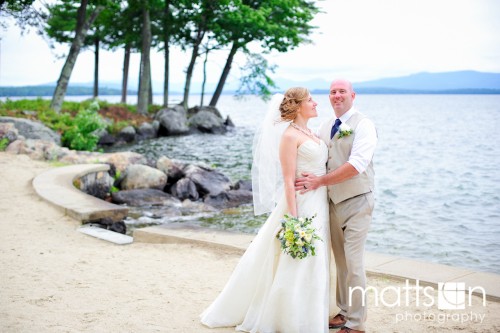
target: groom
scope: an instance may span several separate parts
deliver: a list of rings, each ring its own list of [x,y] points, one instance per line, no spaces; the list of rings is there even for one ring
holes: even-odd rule
[[[353,107],[355,96],[351,83],[346,80],[336,80],[331,83],[329,97],[330,102],[334,110],[335,116],[321,125],[319,132],[320,138],[327,144],[329,151],[327,165],[327,174],[320,177],[307,173],[303,173],[303,177],[296,180],[296,189],[304,193],[322,186],[328,186],[331,241],[334,254],[337,272],[337,292],[336,299],[341,312],[329,321],[330,328],[340,328],[339,333],[355,333],[364,331],[367,311],[363,297],[366,284],[366,279],[364,267],[364,248],[374,206],[374,173],[372,160],[377,140],[377,135],[374,124],[367,118]]]

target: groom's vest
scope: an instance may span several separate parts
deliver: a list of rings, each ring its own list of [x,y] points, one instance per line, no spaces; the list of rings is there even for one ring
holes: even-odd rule
[[[356,111],[345,123],[354,131],[350,135],[339,138],[339,132],[336,133],[332,140],[330,137],[330,132],[335,118],[323,124],[320,130],[320,137],[327,143],[328,149],[327,173],[333,171],[348,161],[352,149],[353,143],[356,133],[356,128],[359,123],[366,116]],[[338,203],[361,194],[372,192],[374,189],[374,174],[373,163],[371,160],[365,171],[343,182],[334,185],[328,186],[328,195],[334,204]]]

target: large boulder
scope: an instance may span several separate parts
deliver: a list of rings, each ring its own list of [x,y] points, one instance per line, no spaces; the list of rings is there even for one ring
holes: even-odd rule
[[[154,189],[163,190],[167,182],[167,175],[163,172],[157,169],[144,165],[140,165],[130,165],[126,170],[124,179],[121,183],[121,187],[123,190],[140,189]]]
[[[229,190],[231,186],[231,182],[229,178],[220,172],[214,170],[209,168],[198,166],[192,165],[188,165],[183,170],[187,178],[191,179],[195,183],[199,193],[203,196],[208,194],[211,195],[216,195],[224,191]]]
[[[112,135],[104,128],[100,128],[91,133],[99,138],[98,143],[98,145],[103,146],[109,146],[113,145],[116,141],[116,137]]]
[[[174,159],[170,159],[166,156],[162,156],[157,160],[156,164],[156,168],[167,174],[168,179],[168,183],[174,183],[185,176],[183,169],[186,167],[186,164]]]
[[[241,190],[252,191],[252,181],[250,180],[239,180],[233,185],[232,189],[237,190]]]
[[[30,139],[24,140],[19,140],[19,139],[7,145],[6,152],[14,154],[24,154],[28,155],[31,159],[38,160],[57,160],[61,157],[66,155],[69,151],[67,148],[62,148],[58,145],[52,141],[46,141]]]
[[[229,114],[226,118],[225,122],[224,120],[224,125],[228,127],[235,127],[234,123],[230,117]]]
[[[0,123],[13,123],[17,130],[20,135],[27,139],[33,139],[53,142],[61,146],[61,138],[59,134],[53,131],[40,122],[32,121],[27,119],[10,117],[0,117]]]
[[[158,136],[158,132],[160,128],[160,122],[158,120],[154,120],[151,124],[155,132],[155,136]]]
[[[223,118],[220,112],[216,107],[209,106],[205,106],[199,107],[201,106],[196,106],[189,109],[188,108],[187,114],[188,118],[190,118],[196,114],[201,111],[204,111],[212,113],[219,118]]]
[[[102,172],[97,172],[88,174],[84,176],[79,179],[80,186],[80,190],[88,194],[101,199],[106,199],[111,191],[114,181],[114,179],[110,176],[108,172],[100,171]]]
[[[224,123],[224,119],[211,112],[203,110],[198,112],[189,119],[189,124],[190,128],[203,133],[224,133],[227,131],[226,127]]]
[[[243,204],[248,204],[252,202],[253,196],[251,191],[243,190],[231,190],[226,192],[222,192],[216,195],[209,195],[204,199],[204,203],[212,206],[218,208],[230,208],[239,206]]]
[[[188,178],[182,178],[182,179],[178,181],[172,186],[171,191],[172,195],[173,195],[181,200],[189,199],[194,201],[199,199],[199,194],[196,188],[196,184],[191,180]]]
[[[169,194],[159,190],[153,189],[136,189],[132,190],[123,190],[112,194],[112,202],[119,204],[126,204],[129,206],[140,207],[163,206],[167,206],[180,208],[182,204],[180,200]]]
[[[15,128],[14,123],[0,123],[0,140],[5,139],[7,139],[7,143],[10,143],[16,141],[18,137],[18,130]]]
[[[157,112],[155,116],[155,120],[158,120],[160,124],[158,132],[158,136],[162,136],[181,135],[189,133],[189,128],[187,125],[187,120],[186,113],[181,108],[175,107],[177,108],[168,108],[162,109]]]
[[[144,122],[138,127],[137,132],[138,138],[142,140],[144,139],[148,139],[155,138],[157,135],[157,131],[151,123]]]
[[[104,130],[104,131],[98,133],[99,141],[98,140],[98,145],[103,146],[111,146],[117,143],[117,138],[113,135]]]
[[[128,168],[128,166],[137,164],[146,165],[148,162],[146,157],[138,153],[132,152],[118,152],[114,153],[97,154],[97,159],[95,163],[103,163],[112,164],[116,169],[122,173]]]
[[[119,141],[123,141],[127,143],[129,143],[135,140],[136,135],[136,131],[134,127],[132,126],[126,126],[118,132],[117,137]]]

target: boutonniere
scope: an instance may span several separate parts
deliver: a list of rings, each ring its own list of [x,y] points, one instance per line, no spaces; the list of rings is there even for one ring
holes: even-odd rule
[[[353,131],[350,127],[349,125],[345,124],[341,124],[339,127],[339,138],[345,137],[348,136],[353,133]]]

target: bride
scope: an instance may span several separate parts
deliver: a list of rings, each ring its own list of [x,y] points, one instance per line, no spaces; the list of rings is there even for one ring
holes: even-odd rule
[[[294,333],[328,332],[328,325],[330,294],[330,238],[328,218],[328,207],[326,186],[303,194],[295,191],[294,185],[295,179],[303,172],[310,172],[320,176],[326,173],[327,149],[326,144],[314,135],[307,127],[308,120],[313,117],[317,117],[316,104],[307,89],[298,87],[287,90],[285,95],[275,95],[272,100],[261,129],[254,138],[252,174],[255,214],[272,212],[240,260],[224,289],[214,301],[201,315],[201,322],[210,328],[236,326],[236,331],[266,333],[271,332]],[[316,214],[312,224],[323,241],[315,240],[316,255],[297,260],[281,251],[279,242],[275,237],[281,226],[281,221],[285,213],[298,217],[309,217]]]

